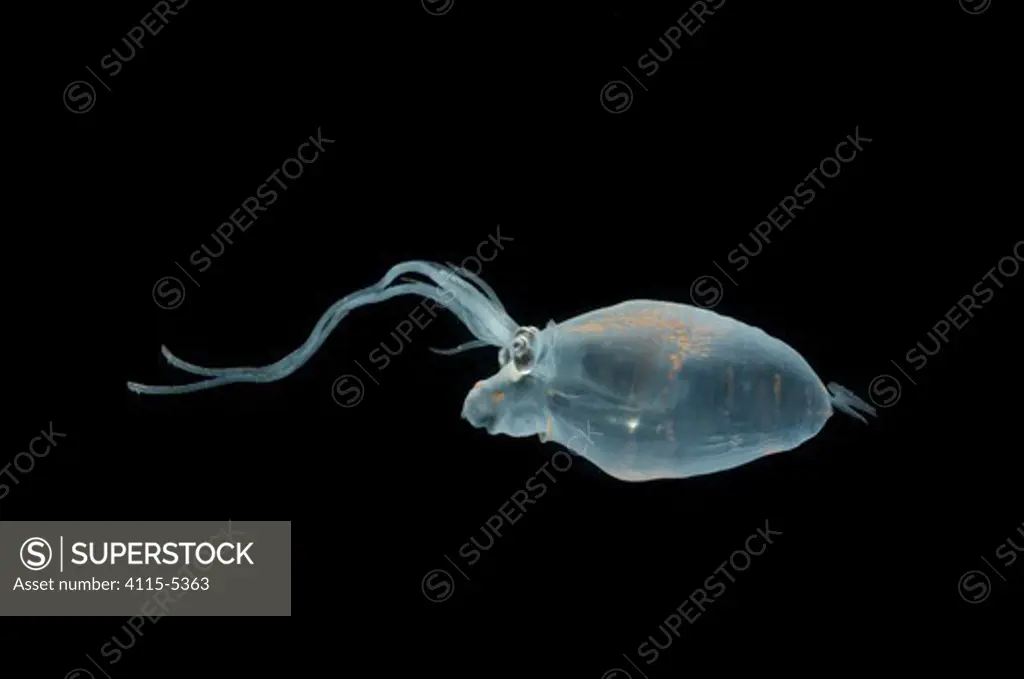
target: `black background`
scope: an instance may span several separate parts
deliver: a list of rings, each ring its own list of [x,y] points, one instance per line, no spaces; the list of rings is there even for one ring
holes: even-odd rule
[[[631,658],[651,679],[748,662],[758,667],[855,663],[991,644],[997,653],[1021,596],[1019,562],[979,605],[962,600],[957,582],[1019,527],[1020,274],[1004,286],[909,382],[905,354],[1020,241],[1019,213],[1003,206],[1019,187],[1005,159],[1013,154],[1009,51],[996,35],[1010,2],[971,16],[954,0],[898,9],[877,3],[728,1],[650,77],[635,65],[691,3],[596,2],[577,7],[459,0],[441,17],[410,1],[374,8],[351,3],[190,3],[113,78],[98,64],[152,5],[67,7],[52,21],[57,57],[39,82],[48,134],[34,139],[31,188],[11,199],[29,207],[7,250],[9,416],[0,463],[6,464],[48,422],[68,436],[0,501],[1,519],[291,519],[294,523],[294,620],[161,619],[108,671],[111,677],[284,671],[340,673],[599,677]],[[426,351],[470,339],[452,316],[418,329],[372,384],[358,368],[419,302],[410,296],[351,313],[304,369],[278,384],[230,387],[181,397],[137,397],[123,383],[188,381],[160,360],[160,344],[203,366],[266,364],[299,346],[328,305],[407,259],[461,262],[500,227],[506,246],[482,271],[516,322],[539,326],[634,297],[689,303],[693,280],[712,274],[725,284],[716,311],[762,328],[800,351],[821,376],[866,395],[877,375],[895,375],[903,393],[868,426],[837,415],[819,436],[795,450],[713,476],[638,484],[616,481],[580,459],[471,567],[457,552],[560,448],[531,439],[492,438],[458,418],[467,389],[498,368],[492,349],[445,358]],[[857,130],[871,141],[730,284],[715,268],[837,144]],[[783,535],[649,666],[637,656],[637,647],[765,521]],[[117,634],[127,641],[120,618],[19,623],[14,646],[43,650],[30,675],[62,677]],[[187,258],[317,130],[335,142],[202,274]],[[56,92],[79,78],[94,84],[95,106],[79,115],[56,105]],[[165,275],[183,280],[185,301],[172,311],[154,304],[153,285]],[[344,373],[361,377],[366,391],[356,407],[338,407],[331,386]],[[602,106],[601,89],[615,79],[633,88],[629,109],[613,115]],[[429,602],[420,584],[437,567],[454,576],[449,600]]]

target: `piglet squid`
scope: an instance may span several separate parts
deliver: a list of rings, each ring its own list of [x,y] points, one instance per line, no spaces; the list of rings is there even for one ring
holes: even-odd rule
[[[176,386],[152,386],[129,381],[128,389],[143,395],[183,394],[238,383],[275,382],[295,372],[315,353],[350,310],[402,295],[415,295],[434,300],[452,312],[476,339],[451,349],[432,351],[447,356],[486,346],[498,348],[499,371],[475,384],[464,399],[461,416],[474,427],[513,437],[534,436],[563,445],[617,479],[635,481],[689,477],[731,469],[770,454],[791,450],[817,435],[837,409],[866,423],[862,413],[875,415],[875,408],[833,381],[825,385],[804,358],[790,346],[759,329],[704,308],[664,301],[630,300],[540,328],[514,323],[493,291],[476,273],[427,261],[408,261],[392,267],[378,283],[340,299],[323,314],[302,346],[276,362],[262,367],[206,368],[183,361],[162,346],[162,353],[171,366],[206,379]],[[591,433],[586,446],[568,444],[583,431]]]

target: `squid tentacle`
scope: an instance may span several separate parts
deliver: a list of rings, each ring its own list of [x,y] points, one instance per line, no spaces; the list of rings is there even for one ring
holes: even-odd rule
[[[209,378],[192,384],[163,386],[147,385],[135,382],[127,382],[129,390],[141,394],[180,394],[210,389],[232,383],[273,382],[292,374],[309,360],[346,315],[354,309],[402,295],[417,295],[434,300],[455,314],[477,339],[450,350],[435,351],[445,355],[483,346],[506,346],[512,339],[517,325],[506,313],[492,290],[484,284],[484,293],[436,263],[414,260],[395,265],[374,285],[352,293],[337,301],[320,317],[306,341],[291,353],[275,362],[261,367],[210,368],[196,365],[178,358],[164,345],[160,349],[169,364],[185,372]],[[409,272],[428,277],[433,285],[406,277]],[[401,276],[401,283],[390,285]]]

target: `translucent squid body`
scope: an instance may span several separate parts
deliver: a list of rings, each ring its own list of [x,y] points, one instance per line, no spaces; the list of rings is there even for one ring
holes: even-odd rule
[[[861,413],[876,414],[871,406],[835,382],[825,386],[807,362],[790,346],[758,329],[703,308],[668,302],[633,300],[586,313],[558,324],[550,321],[544,329],[516,324],[505,311],[494,291],[479,277],[467,271],[421,260],[395,265],[377,284],[336,301],[319,320],[307,341],[292,353],[269,366],[209,369],[184,362],[162,347],[163,354],[172,366],[208,379],[179,386],[150,386],[128,382],[129,389],[139,394],[180,394],[241,382],[273,382],[293,373],[311,357],[350,310],[407,293],[433,299],[454,313],[477,339],[450,350],[432,350],[445,356],[488,345],[499,348],[499,371],[471,387],[462,407],[462,418],[489,433],[558,442],[617,479],[633,481],[688,477],[726,470],[770,454],[790,450],[818,434],[836,408],[866,423]],[[587,445],[569,445],[583,434],[587,435]],[[417,273],[431,282],[408,278]]]

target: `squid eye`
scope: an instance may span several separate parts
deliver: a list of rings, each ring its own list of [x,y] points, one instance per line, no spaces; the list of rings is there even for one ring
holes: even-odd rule
[[[527,374],[532,369],[534,358],[532,351],[527,347],[514,355],[514,363],[517,370],[521,373]]]
[[[525,330],[521,330],[514,339],[512,344],[511,353],[515,368],[520,372],[526,374],[533,368],[535,357],[532,345],[533,333]]]

